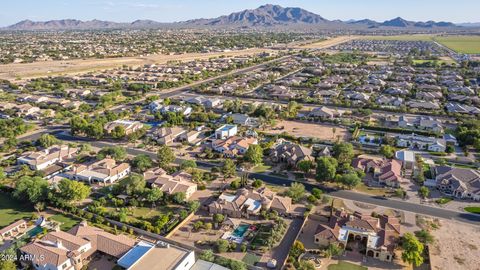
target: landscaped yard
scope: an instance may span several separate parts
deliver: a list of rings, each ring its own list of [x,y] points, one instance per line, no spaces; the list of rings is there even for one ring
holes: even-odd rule
[[[259,165],[253,168],[253,172],[260,173],[264,172],[271,169],[271,166],[265,165]]]
[[[244,262],[249,265],[254,265],[258,262],[259,262],[261,258],[253,254],[249,253],[248,252],[242,260]]]
[[[170,212],[177,213],[183,208],[179,206],[178,207],[166,206],[158,206],[154,208],[146,207],[131,207],[128,212],[128,216],[129,218],[133,218],[141,220],[152,219],[161,215],[167,214]],[[113,212],[117,211],[116,208],[112,207],[106,207],[107,212],[113,211]]]
[[[471,213],[480,214],[480,207],[472,206],[470,207],[465,207],[464,210]]]
[[[24,218],[30,218],[32,215],[33,208],[30,204],[26,203],[20,202],[11,198],[8,194],[0,193],[0,229],[19,219]]]
[[[366,270],[369,268],[342,261],[339,261],[338,264],[333,264],[328,266],[328,270]]]
[[[452,199],[447,197],[444,197],[440,198],[434,201],[438,204],[446,204],[451,201],[452,201]]]
[[[68,216],[61,214],[57,214],[52,216],[51,215],[50,219],[60,223],[60,227],[62,231],[67,231],[69,230],[80,222],[80,219],[73,217]]]
[[[365,193],[377,196],[387,196],[392,193],[388,190],[389,189],[383,188],[370,187],[366,186],[362,181],[356,188],[355,186],[355,190],[356,190],[359,192]]]

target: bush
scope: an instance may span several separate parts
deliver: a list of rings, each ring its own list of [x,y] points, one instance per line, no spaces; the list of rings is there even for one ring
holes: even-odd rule
[[[220,239],[216,241],[216,249],[218,253],[222,253],[227,252],[229,248],[229,244],[227,240],[221,239]]]

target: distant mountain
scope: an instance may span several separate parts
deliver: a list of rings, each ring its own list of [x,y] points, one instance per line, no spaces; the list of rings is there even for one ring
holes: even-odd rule
[[[456,24],[457,26],[468,27],[480,27],[480,22],[476,22],[478,23],[462,23]]]
[[[352,20],[345,22],[338,20],[329,21],[321,16],[298,7],[282,7],[278,5],[273,5],[267,4],[255,9],[250,9],[211,19],[196,19],[182,22],[170,23],[161,23],[150,20],[139,20],[129,23],[121,23],[97,20],[83,21],[70,19],[39,22],[25,20],[13,25],[3,28],[3,30],[74,30],[97,29],[138,28],[182,27],[213,27],[226,28],[271,27],[312,27],[319,28],[323,27],[334,28],[353,28],[357,29],[366,28],[427,28],[450,27],[457,27],[455,24],[447,22],[436,22],[432,21],[424,22],[420,22],[408,21],[400,17],[380,23],[369,19],[357,20],[359,21]]]
[[[195,25],[226,26],[242,25],[243,26],[271,26],[280,25],[303,24],[315,24],[328,23],[329,21],[318,15],[300,8],[291,8],[289,7],[285,8],[278,5],[272,5],[268,4],[252,10],[251,9],[233,13],[232,14],[211,19],[202,19],[187,21],[186,24]]]

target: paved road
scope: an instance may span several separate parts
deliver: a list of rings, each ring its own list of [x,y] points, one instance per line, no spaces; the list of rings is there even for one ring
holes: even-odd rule
[[[424,215],[437,217],[445,219],[455,220],[480,226],[480,215],[465,213],[424,205],[412,203],[405,201],[375,196],[348,190],[338,190],[306,182],[290,180],[284,177],[260,173],[249,173],[248,177],[252,179],[259,179],[267,183],[280,186],[290,186],[292,182],[300,182],[305,186],[306,190],[310,191],[314,188],[320,188],[325,191],[328,195],[337,198],[346,199],[380,206],[393,209],[407,211]],[[58,138],[65,141],[88,142],[93,146],[99,148],[116,145],[114,142],[97,141],[92,139],[74,137],[57,130],[51,133]],[[146,154],[155,160],[157,153],[139,149],[127,148],[127,154],[132,155]],[[201,161],[196,161],[198,167],[208,169],[219,165]],[[181,164],[184,159],[178,158],[175,161],[176,164]]]

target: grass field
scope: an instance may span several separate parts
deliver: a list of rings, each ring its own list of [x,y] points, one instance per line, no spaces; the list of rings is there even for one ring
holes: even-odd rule
[[[464,210],[471,213],[480,214],[480,207],[470,206],[472,207],[465,207]]]
[[[33,209],[31,205],[20,202],[11,198],[8,194],[0,193],[0,229],[19,219],[24,218],[28,218],[32,216]]]
[[[433,35],[397,35],[395,36],[369,36],[365,37],[365,39],[372,40],[388,40],[407,41],[432,41]]]
[[[76,218],[67,216],[62,214],[57,214],[52,216],[49,218],[60,223],[60,227],[62,231],[67,231],[69,230],[80,222],[80,220]]]
[[[328,270],[366,270],[369,268],[342,261],[339,261],[338,264],[333,264],[328,266]]]

